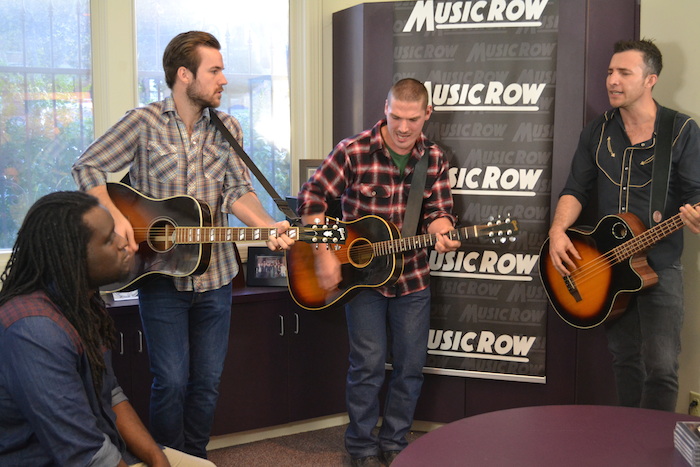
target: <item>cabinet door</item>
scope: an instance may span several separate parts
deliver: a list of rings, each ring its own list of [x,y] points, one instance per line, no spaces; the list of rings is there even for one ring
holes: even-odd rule
[[[278,300],[263,299],[262,295],[259,299],[251,302],[233,304],[228,352],[220,386],[220,394],[211,435],[218,435],[276,425],[289,421],[289,398],[286,384],[288,372],[287,355],[287,315]]]
[[[129,329],[131,343],[130,347],[131,357],[131,365],[132,377],[131,394],[128,395],[132,405],[148,429],[149,425],[149,416],[150,394],[152,382],[152,377],[146,344],[139,313],[138,312],[133,314],[133,320]]]
[[[345,384],[348,365],[348,342],[345,315],[343,307],[333,308],[322,311],[311,311],[305,310],[291,303],[290,322],[294,327],[289,334],[290,344],[290,360],[289,393],[292,398],[290,408],[293,421],[346,412],[345,399]]]
[[[118,380],[127,397],[144,424],[148,427],[148,422],[150,390],[152,380],[147,352],[137,305],[110,308],[110,312],[114,320],[117,334],[117,341],[113,353],[113,367]]]
[[[127,313],[117,313],[111,312],[115,324],[116,332],[116,343],[112,351],[112,364],[115,375],[120,385],[128,397],[131,390],[132,383],[131,358],[129,338],[130,333],[129,331],[131,319]]]

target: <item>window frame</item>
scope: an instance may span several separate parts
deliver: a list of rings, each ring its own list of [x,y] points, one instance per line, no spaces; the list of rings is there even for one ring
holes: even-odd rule
[[[107,0],[90,0],[93,89],[93,110],[95,135],[101,135],[128,110],[138,105],[138,87],[136,49],[136,24],[134,0],[115,2]],[[305,158],[322,158],[324,154],[318,128],[326,128],[322,117],[323,101],[322,70],[323,40],[322,22],[323,10],[322,0],[289,0],[290,32],[289,46],[290,50],[291,148],[292,191],[298,191],[298,160]],[[10,249],[0,249],[0,271],[4,270],[10,255]],[[123,174],[111,175],[110,180],[119,180]]]

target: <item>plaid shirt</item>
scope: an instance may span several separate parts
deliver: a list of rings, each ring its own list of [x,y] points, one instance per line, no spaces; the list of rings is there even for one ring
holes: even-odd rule
[[[106,183],[106,173],[122,171],[128,167],[131,184],[143,194],[155,198],[163,198],[186,194],[206,204],[211,208],[214,226],[227,226],[227,215],[233,203],[244,194],[253,190],[248,169],[210,120],[209,109],[204,110],[189,139],[184,123],[177,114],[172,96],[164,100],[131,110],[83,153],[73,166],[73,177],[81,190],[87,190]],[[216,289],[230,282],[238,272],[232,243],[214,243],[212,247],[212,255],[208,269],[201,275],[173,279],[177,289],[201,292]],[[216,113],[242,146],[242,131],[236,119],[221,112]]]
[[[327,200],[341,197],[343,220],[350,221],[369,215],[376,215],[392,223],[401,231],[414,169],[420,157],[430,157],[423,196],[423,214],[418,230],[425,233],[429,224],[437,218],[448,217],[454,225],[456,219],[451,213],[453,205],[448,174],[448,164],[441,149],[421,135],[416,144],[404,172],[400,173],[384,145],[380,130],[387,120],[381,120],[372,128],[339,143],[314,174],[303,186],[298,196],[299,214],[304,215],[327,211]],[[423,290],[429,285],[430,273],[427,252],[424,248],[404,253],[404,271],[394,286],[382,286],[377,290],[389,298]]]

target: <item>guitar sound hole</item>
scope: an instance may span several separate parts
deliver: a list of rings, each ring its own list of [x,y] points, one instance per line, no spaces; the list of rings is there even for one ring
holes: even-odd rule
[[[621,222],[617,222],[613,225],[612,230],[612,236],[618,240],[621,240],[625,238],[628,234],[628,230],[627,225]]]
[[[370,263],[373,257],[372,248],[371,243],[363,239],[358,239],[351,243],[349,247],[348,254],[349,260],[352,265],[358,268],[364,267]]]
[[[173,223],[166,219],[160,219],[153,223],[149,229],[148,239],[148,243],[151,249],[160,253],[167,252],[175,246],[175,227]]]

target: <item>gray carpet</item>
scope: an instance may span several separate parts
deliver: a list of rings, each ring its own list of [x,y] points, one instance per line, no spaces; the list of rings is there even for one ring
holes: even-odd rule
[[[241,466],[260,467],[280,467],[284,466],[295,467],[333,467],[350,466],[350,458],[345,451],[343,437],[347,425],[335,427],[264,440],[236,446],[214,450],[208,453],[208,458],[219,467],[237,467]],[[424,433],[410,432],[407,438],[410,443]]]

